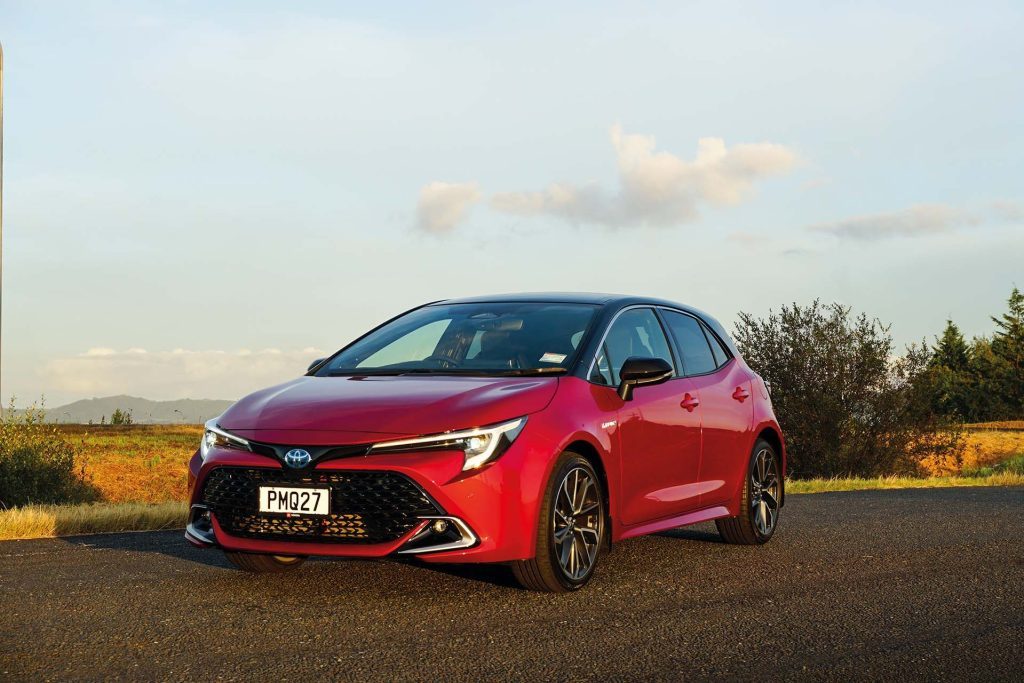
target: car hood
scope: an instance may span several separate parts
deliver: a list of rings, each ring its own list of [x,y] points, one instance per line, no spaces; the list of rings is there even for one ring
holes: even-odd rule
[[[254,440],[276,441],[275,433],[300,431],[305,433],[307,443],[313,443],[311,435],[321,434],[314,440],[325,443],[360,443],[395,437],[429,434],[490,424],[536,412],[546,407],[553,397],[558,384],[558,378],[474,377],[444,376],[389,376],[327,377],[305,376],[289,382],[250,394],[230,407],[217,421],[222,428]]]

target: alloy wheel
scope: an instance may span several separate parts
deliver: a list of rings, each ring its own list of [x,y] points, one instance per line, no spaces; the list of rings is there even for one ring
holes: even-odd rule
[[[777,522],[781,486],[778,475],[778,470],[774,456],[768,449],[761,449],[755,456],[750,476],[750,486],[751,494],[750,499],[752,520],[757,531],[763,536],[767,536],[772,533]]]
[[[575,582],[586,577],[594,565],[597,557],[603,532],[603,510],[599,485],[591,472],[582,467],[573,467],[565,476],[559,485],[553,510],[553,539],[557,558],[564,575]]]

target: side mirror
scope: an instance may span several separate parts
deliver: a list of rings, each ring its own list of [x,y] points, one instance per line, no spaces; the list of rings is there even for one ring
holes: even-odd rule
[[[639,386],[660,384],[668,380],[673,375],[673,370],[670,364],[663,359],[653,358],[630,357],[624,363],[620,371],[620,383],[617,391],[619,396],[625,401],[631,400],[634,388]]]
[[[307,369],[307,373],[313,370],[313,368],[320,364],[321,363],[326,359],[324,358],[320,358],[315,360],[311,363],[310,364]]]

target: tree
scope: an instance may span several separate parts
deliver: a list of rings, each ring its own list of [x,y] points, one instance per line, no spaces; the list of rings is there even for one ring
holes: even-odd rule
[[[933,366],[942,366],[957,372],[964,372],[968,370],[969,362],[969,348],[958,326],[951,320],[947,320],[947,324],[942,336],[938,338],[929,362]]]
[[[921,377],[921,388],[927,386],[927,390],[931,397],[931,404],[936,414],[961,419],[975,419],[975,412],[972,393],[971,357],[969,347],[957,325],[951,320],[947,320],[947,324],[942,336],[938,338],[929,358],[926,377]]]
[[[946,428],[946,421],[932,411],[920,382],[932,357],[927,346],[911,347],[903,357],[895,358],[889,327],[863,314],[852,316],[850,308],[838,304],[824,305],[818,299],[807,306],[785,306],[762,320],[743,312],[736,327],[736,343],[750,366],[772,385],[772,402],[786,435],[790,471],[794,477],[867,476],[917,471],[923,453],[940,452],[956,457],[962,447],[959,433]]]
[[[1005,373],[1006,362],[993,351],[991,339],[984,337],[977,337],[971,342],[969,374],[971,381],[969,396],[970,409],[964,417],[969,422],[980,422],[1008,418],[1014,415],[1004,394],[1003,377]]]
[[[130,411],[123,411],[120,409],[116,409],[112,415],[110,423],[112,425],[118,425],[127,426],[133,424],[133,419]]]
[[[997,327],[991,342],[992,353],[1003,362],[1001,367],[996,368],[995,382],[999,387],[1006,403],[1007,417],[1017,417],[1024,416],[1024,295],[1014,286],[1008,301],[1008,311],[1001,316],[991,318]]]

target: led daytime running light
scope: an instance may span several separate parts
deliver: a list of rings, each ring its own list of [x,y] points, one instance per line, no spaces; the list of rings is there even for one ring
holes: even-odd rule
[[[378,443],[371,446],[370,453],[439,449],[448,448],[462,450],[465,456],[464,471],[478,468],[496,458],[518,436],[526,422],[526,418],[522,417],[498,425],[451,432],[440,434]]]

